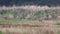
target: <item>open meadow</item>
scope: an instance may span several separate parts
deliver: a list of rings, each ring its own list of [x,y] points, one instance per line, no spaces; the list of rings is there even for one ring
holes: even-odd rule
[[[20,6],[16,7],[16,6],[11,7],[7,7],[3,6],[4,7],[0,7],[0,34],[60,34],[60,7],[54,7],[42,6],[43,7],[37,6]]]

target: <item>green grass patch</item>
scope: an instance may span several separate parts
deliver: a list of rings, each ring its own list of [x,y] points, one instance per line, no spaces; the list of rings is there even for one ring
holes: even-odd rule
[[[26,20],[0,20],[0,23],[37,23],[38,21]]]
[[[2,34],[2,31],[0,31],[0,34]]]
[[[55,25],[60,25],[60,22],[56,22]]]
[[[12,22],[15,23],[19,22],[19,20],[0,20],[0,23],[8,23]]]
[[[57,34],[60,34],[60,31],[57,31]]]
[[[22,33],[25,34],[26,34],[26,32]]]

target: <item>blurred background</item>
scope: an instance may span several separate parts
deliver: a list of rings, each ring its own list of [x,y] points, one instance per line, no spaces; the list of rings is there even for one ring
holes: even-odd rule
[[[60,34],[60,0],[0,0],[0,34]]]

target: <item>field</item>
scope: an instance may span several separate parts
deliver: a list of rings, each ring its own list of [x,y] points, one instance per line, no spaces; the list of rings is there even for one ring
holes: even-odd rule
[[[20,6],[16,7],[14,6],[12,7],[0,7],[0,34],[60,34],[60,7],[50,7],[46,6],[42,7],[38,6]]]
[[[9,21],[4,20],[0,20],[0,34],[60,34],[60,24],[59,26],[60,22],[55,23],[51,24],[53,23],[45,23],[37,21],[31,21],[27,20],[29,21],[25,20],[19,20],[21,21],[13,20],[7,20]]]
[[[5,24],[1,23],[0,26],[0,30],[1,32],[0,33],[5,34],[60,34],[59,31],[60,33],[60,25],[49,24],[43,23],[24,23],[26,24],[20,23],[18,24],[14,23],[16,24],[10,23],[7,24],[6,22]]]

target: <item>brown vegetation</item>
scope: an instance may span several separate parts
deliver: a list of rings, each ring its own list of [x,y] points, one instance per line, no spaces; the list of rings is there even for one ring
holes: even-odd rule
[[[4,34],[9,33],[9,34],[24,34],[25,32],[26,34],[57,34],[57,31],[60,30],[60,27],[58,27],[58,25],[57,26],[52,24],[46,24],[46,23],[35,23],[35,24],[31,23],[30,24],[13,24],[11,23],[11,24],[0,24],[0,26],[1,28],[0,28],[0,31],[2,31]],[[57,29],[57,28],[59,28]],[[2,26],[2,27],[1,26]]]

